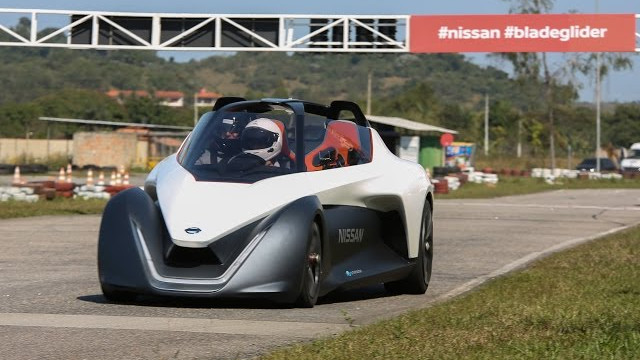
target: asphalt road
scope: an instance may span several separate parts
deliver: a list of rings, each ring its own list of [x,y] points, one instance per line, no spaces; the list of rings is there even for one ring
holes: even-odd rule
[[[487,280],[523,266],[542,256],[640,223],[640,190],[573,190],[487,200],[435,200],[435,255],[432,282],[426,294],[390,296],[379,286],[331,295],[325,298],[313,309],[288,309],[258,302],[187,301],[146,298],[135,304],[107,304],[101,295],[96,272],[96,243],[100,218],[95,216],[41,217],[0,221],[0,356],[4,359],[213,359],[248,358],[282,345],[348,331],[351,325],[361,325],[445,300],[469,290]]]

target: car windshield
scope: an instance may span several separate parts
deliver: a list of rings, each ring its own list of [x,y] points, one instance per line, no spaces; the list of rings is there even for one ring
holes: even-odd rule
[[[217,181],[250,183],[271,177],[289,174],[300,171],[312,171],[364,163],[371,161],[371,145],[369,129],[349,121],[328,119],[325,114],[304,111],[302,122],[298,122],[295,111],[285,105],[260,102],[244,102],[237,105],[227,106],[214,112],[209,112],[203,115],[178,154],[178,162],[195,177],[197,181]],[[296,143],[296,127],[303,123],[303,138],[300,143]],[[304,156],[296,158],[296,149],[304,151]]]
[[[640,149],[632,149],[634,150],[630,150],[628,157],[629,158],[640,159]]]

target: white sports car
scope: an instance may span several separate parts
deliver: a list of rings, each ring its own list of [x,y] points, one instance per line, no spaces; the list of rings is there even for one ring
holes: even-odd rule
[[[99,278],[104,296],[111,301],[130,301],[140,294],[200,297],[258,297],[305,307],[313,307],[318,298],[332,291],[381,283],[390,291],[420,294],[426,291],[431,275],[433,251],[433,186],[421,165],[400,159],[391,153],[355,103],[335,100],[328,106],[294,99],[268,99],[249,101],[239,98],[221,98],[212,111],[205,114],[177,152],[160,162],[146,178],[144,189],[134,188],[121,192],[109,201],[103,215],[99,235],[98,258]]]

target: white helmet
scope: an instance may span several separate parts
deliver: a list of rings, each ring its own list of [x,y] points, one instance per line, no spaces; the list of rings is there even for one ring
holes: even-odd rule
[[[265,118],[260,118],[249,122],[243,131],[241,137],[242,148],[243,152],[258,156],[267,161],[271,160],[280,154],[283,140],[281,131],[278,125],[272,120]]]

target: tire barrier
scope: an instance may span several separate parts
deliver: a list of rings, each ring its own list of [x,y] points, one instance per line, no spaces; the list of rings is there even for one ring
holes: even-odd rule
[[[435,179],[434,182],[434,188],[435,186],[434,192],[437,194],[447,194],[449,191],[448,185],[448,181],[446,179],[442,178],[440,179]]]
[[[0,164],[0,175],[5,175],[14,173],[15,165],[9,164]]]
[[[74,167],[70,164],[66,167],[61,167],[56,180],[27,181],[23,176],[26,168],[28,173],[39,172],[49,168],[44,165],[35,164],[18,166],[7,164],[0,164],[0,170],[8,174],[13,172],[13,178],[10,187],[0,187],[0,201],[7,201],[11,200],[36,202],[40,199],[52,200],[57,197],[67,198],[94,199],[107,199],[123,190],[133,187],[129,182],[129,175],[123,167],[111,173],[111,180],[107,185],[104,178],[104,171],[100,171],[101,168],[94,165],[88,165],[82,168],[86,171],[86,184],[75,184],[72,174]],[[93,172],[95,168],[99,172],[97,181],[95,181]],[[116,169],[113,167],[105,167],[101,169]]]

